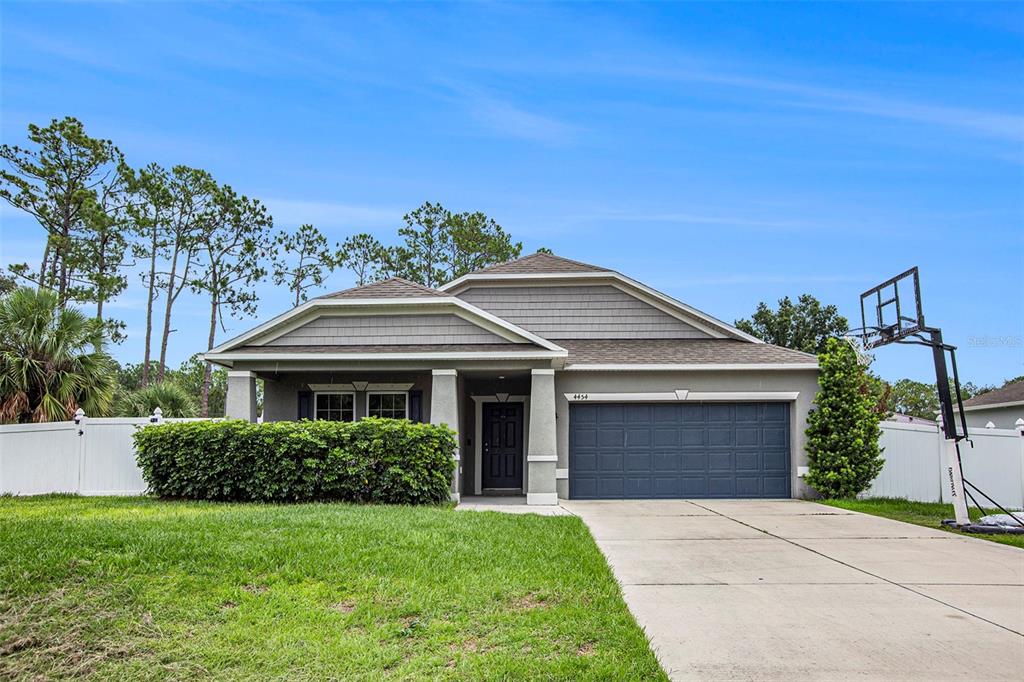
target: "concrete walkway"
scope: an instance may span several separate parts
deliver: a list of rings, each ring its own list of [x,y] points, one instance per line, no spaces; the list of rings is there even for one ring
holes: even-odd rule
[[[767,679],[1024,680],[1024,550],[803,501],[691,501],[563,502],[561,506],[584,519],[621,584],[629,608],[648,635],[663,666],[673,679],[763,680]]]

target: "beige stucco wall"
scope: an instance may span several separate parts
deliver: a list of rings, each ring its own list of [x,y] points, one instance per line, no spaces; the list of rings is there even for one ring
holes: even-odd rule
[[[621,393],[648,392],[666,392],[678,390],[705,391],[772,391],[799,392],[797,399],[791,403],[791,490],[794,497],[812,497],[814,492],[797,477],[797,468],[807,464],[805,429],[807,416],[818,389],[817,370],[731,370],[727,371],[582,372],[564,371],[556,374],[556,416],[558,468],[568,469],[569,433],[569,403],[563,394],[607,392]],[[568,480],[558,480],[558,493],[560,498],[568,498]]]

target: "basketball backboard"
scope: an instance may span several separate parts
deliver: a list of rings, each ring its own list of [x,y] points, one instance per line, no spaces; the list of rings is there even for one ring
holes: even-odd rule
[[[919,274],[916,266],[898,275],[861,294],[862,329],[860,331],[864,347],[870,349],[891,343],[920,332],[925,328],[925,324],[921,304]]]

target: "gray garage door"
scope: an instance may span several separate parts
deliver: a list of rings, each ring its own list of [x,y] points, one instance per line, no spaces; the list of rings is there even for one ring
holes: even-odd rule
[[[569,477],[571,499],[676,498],[790,498],[790,440],[789,407],[788,403],[725,403],[583,404],[570,405]]]

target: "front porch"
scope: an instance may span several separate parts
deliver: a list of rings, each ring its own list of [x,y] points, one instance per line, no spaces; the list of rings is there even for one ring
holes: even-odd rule
[[[387,417],[447,425],[457,433],[457,469],[452,484],[452,498],[457,501],[464,497],[501,497],[511,503],[516,496],[529,505],[557,505],[556,480],[557,453],[556,448],[554,369],[539,367],[380,368],[375,370],[362,367],[321,370],[281,367],[282,363],[273,368],[231,369],[228,376],[227,417],[257,420],[256,381],[263,380],[263,421],[307,419],[355,420],[367,417]]]

